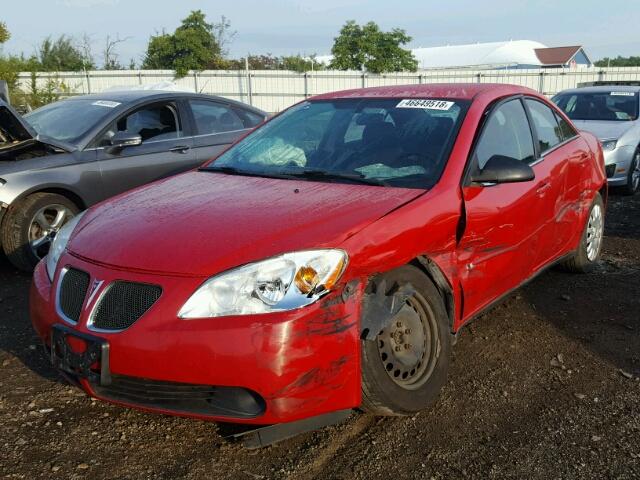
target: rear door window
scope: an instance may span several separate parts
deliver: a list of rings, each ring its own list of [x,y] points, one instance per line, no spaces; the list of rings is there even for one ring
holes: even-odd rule
[[[555,114],[549,107],[536,100],[526,99],[527,105],[531,114],[531,117],[538,137],[540,153],[543,153],[553,148],[563,142],[563,135]]]
[[[245,129],[245,124],[238,114],[231,108],[225,105],[209,101],[195,100],[190,100],[189,102],[195,122],[197,134],[202,135],[216,134]]]

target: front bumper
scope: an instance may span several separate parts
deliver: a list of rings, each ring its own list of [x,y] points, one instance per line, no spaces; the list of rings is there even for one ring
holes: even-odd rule
[[[607,172],[608,182],[609,186],[624,186],[628,180],[628,174],[636,149],[631,146],[622,146],[610,151],[605,151],[604,153],[605,167]]]
[[[35,269],[30,298],[30,313],[35,330],[49,349],[53,325],[63,324],[72,331],[107,341],[109,351],[109,370],[122,395],[113,394],[114,389],[84,378],[72,378],[90,395],[110,402],[150,411],[210,420],[262,424],[288,422],[333,411],[357,407],[360,403],[360,288],[345,299],[338,290],[312,305],[291,312],[194,320],[183,320],[176,317],[180,307],[205,279],[201,278],[126,272],[103,267],[65,254],[60,261],[60,266],[69,265],[89,273],[92,282],[103,281],[95,295],[87,295],[79,320],[75,325],[67,323],[56,313],[55,296],[59,273],[51,284],[42,261]],[[110,333],[92,331],[87,325],[89,314],[101,290],[117,279],[161,285],[163,292],[161,297],[145,314],[126,330]],[[201,392],[197,388],[208,388],[218,392],[232,392],[231,400],[237,392],[249,392],[261,407],[248,416],[243,411],[234,416],[233,409],[223,412],[182,406],[166,401],[166,388]],[[147,401],[148,397],[159,398],[155,403]]]

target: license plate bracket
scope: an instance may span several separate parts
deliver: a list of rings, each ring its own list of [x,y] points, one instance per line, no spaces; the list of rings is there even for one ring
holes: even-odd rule
[[[64,325],[57,324],[52,327],[51,334],[51,361],[54,366],[63,372],[76,377],[88,379],[90,382],[108,386],[112,381],[109,367],[109,344],[105,339],[78,332]],[[74,337],[83,341],[86,346],[83,352],[75,352],[67,340],[68,337]],[[99,373],[94,371],[91,366],[99,364]]]

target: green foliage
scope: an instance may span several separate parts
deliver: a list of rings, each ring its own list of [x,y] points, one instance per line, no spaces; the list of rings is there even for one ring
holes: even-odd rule
[[[412,40],[403,29],[394,29],[389,32],[383,32],[375,22],[369,22],[361,27],[354,21],[348,21],[341,29],[338,37],[334,38],[334,44],[332,48],[333,60],[330,67],[340,70],[365,70],[372,73],[378,73],[404,71],[416,71],[418,64],[411,51],[401,48]]]
[[[38,50],[38,59],[41,71],[55,72],[68,71],[79,71],[92,69],[94,66],[92,61],[84,56],[80,49],[75,46],[72,38],[65,35],[62,35],[54,40],[50,36],[44,39]]]
[[[600,67],[609,67],[607,66],[616,67],[633,67],[640,66],[640,56],[633,56],[625,57],[619,56],[615,58],[606,57],[602,59],[595,62],[595,66]]]
[[[291,70],[301,73],[313,70],[320,70],[324,69],[324,65],[320,64],[315,61],[315,55],[310,57],[304,57],[300,54],[288,56],[282,56],[278,57],[270,54],[264,55],[248,55],[249,69],[256,70]],[[229,60],[225,61],[224,68],[231,70],[242,70],[246,68],[245,58]]]
[[[0,44],[2,44],[8,41],[11,37],[10,33],[5,23],[4,22],[0,22]]]
[[[172,34],[163,33],[151,37],[143,64],[143,68],[150,69],[170,69],[175,70],[177,78],[184,77],[191,70],[202,70],[208,68],[218,68],[223,62],[220,46],[215,37],[214,25],[206,22],[206,16],[201,10],[193,11]]]

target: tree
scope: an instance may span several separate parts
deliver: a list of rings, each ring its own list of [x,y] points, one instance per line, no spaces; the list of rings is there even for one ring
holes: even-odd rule
[[[143,64],[143,68],[150,69],[170,69],[175,70],[177,78],[183,77],[191,70],[202,70],[206,68],[216,68],[222,64],[221,48],[215,37],[214,25],[206,22],[206,16],[201,10],[191,12],[189,16],[185,18],[173,34],[162,33],[152,36],[149,42],[146,55]]]
[[[0,44],[6,43],[10,38],[11,36],[9,31],[5,23],[4,22],[0,22]]]
[[[228,18],[223,15],[218,23],[213,23],[213,34],[215,39],[219,46],[222,57],[226,58],[229,53],[228,49],[230,44],[236,36],[237,31],[231,29],[231,24]]]
[[[41,71],[78,71],[92,69],[94,65],[92,61],[84,56],[80,49],[75,46],[72,38],[65,35],[62,35],[54,40],[51,36],[44,39],[38,51],[38,58],[40,65]]]
[[[124,68],[119,61],[119,56],[116,52],[117,45],[125,42],[132,37],[126,37],[122,40],[117,34],[116,38],[112,38],[111,36],[107,35],[105,43],[105,47],[102,53],[103,61],[103,70],[123,70]]]
[[[631,67],[640,66],[640,56],[633,56],[627,57],[617,56],[616,58],[612,58],[606,57],[602,59],[595,62],[595,66],[602,67]]]
[[[333,59],[330,67],[341,70],[365,70],[372,73],[377,73],[403,71],[415,71],[417,67],[417,61],[410,50],[401,48],[413,39],[402,29],[394,29],[389,32],[383,32],[375,22],[369,22],[363,26],[358,25],[355,21],[348,21],[342,28],[338,36],[334,40],[334,44],[332,48]]]

